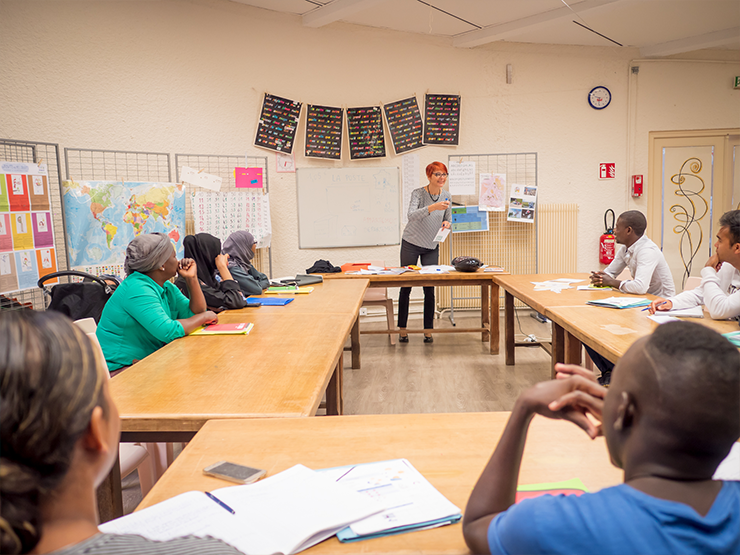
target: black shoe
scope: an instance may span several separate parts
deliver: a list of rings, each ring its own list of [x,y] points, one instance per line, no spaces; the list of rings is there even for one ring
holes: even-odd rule
[[[424,339],[424,343],[433,343],[433,336],[425,336]]]
[[[409,338],[408,335],[404,336],[399,335],[398,339],[400,343],[407,343],[409,342]]]
[[[607,387],[610,385],[611,374],[611,371],[606,371],[608,372],[603,372],[601,376],[598,379],[598,384]]]

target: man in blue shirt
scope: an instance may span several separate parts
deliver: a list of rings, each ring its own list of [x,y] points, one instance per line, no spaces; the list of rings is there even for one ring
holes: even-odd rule
[[[704,326],[683,321],[660,325],[653,334],[634,343],[617,364],[609,391],[595,383],[586,369],[559,364],[558,380],[540,383],[523,393],[516,403],[499,444],[470,496],[463,522],[464,538],[473,553],[580,554],[666,553],[740,554],[740,482],[713,481],[712,475],[740,435],[740,353],[726,339]],[[624,484],[581,496],[545,496],[514,503],[517,479],[529,424],[535,414],[569,420],[585,430],[591,438],[604,434],[613,464],[624,470]],[[602,423],[596,424],[586,416],[588,412]]]

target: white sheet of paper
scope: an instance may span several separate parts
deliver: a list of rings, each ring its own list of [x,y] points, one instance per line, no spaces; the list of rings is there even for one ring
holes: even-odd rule
[[[714,480],[740,480],[740,443],[734,443],[730,452],[726,458],[720,463],[713,476]]]
[[[704,313],[701,305],[689,308],[683,309],[674,309],[667,311],[659,311],[659,313],[672,316],[679,317],[704,318]]]
[[[422,274],[433,274],[437,273],[441,274],[445,273],[449,273],[450,269],[455,269],[451,267],[443,265],[431,265],[427,266],[422,266],[422,267],[419,273]]]
[[[450,228],[440,228],[440,229],[437,234],[433,240],[435,242],[441,243],[445,241],[448,236],[450,232]]]
[[[455,195],[475,195],[475,179],[476,165],[474,161],[462,162],[450,161],[449,170],[449,177],[448,181],[450,194]]]
[[[215,191],[220,191],[223,179],[221,177],[205,173],[186,166],[182,166],[180,178],[184,182]]]
[[[647,317],[653,321],[659,324],[667,323],[673,321],[679,321],[679,319],[675,317],[671,316],[665,316],[657,314],[653,315],[648,314]]]

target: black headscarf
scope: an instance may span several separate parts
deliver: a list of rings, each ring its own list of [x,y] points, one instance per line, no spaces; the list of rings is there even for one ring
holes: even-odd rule
[[[221,243],[219,239],[207,233],[200,233],[193,236],[186,236],[183,241],[185,257],[194,259],[197,265],[197,273],[199,280],[209,287],[219,288],[214,276],[217,270],[215,262],[216,257],[221,253]]]

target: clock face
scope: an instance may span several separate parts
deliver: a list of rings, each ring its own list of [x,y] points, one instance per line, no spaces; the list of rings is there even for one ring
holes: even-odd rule
[[[597,86],[590,91],[588,97],[589,104],[595,109],[599,110],[607,107],[611,101],[611,93],[606,87],[602,86]]]

